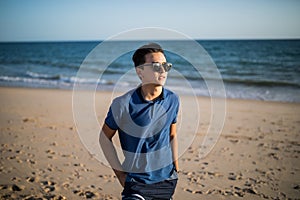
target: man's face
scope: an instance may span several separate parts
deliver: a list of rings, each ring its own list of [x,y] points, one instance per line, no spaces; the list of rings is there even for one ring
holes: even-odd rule
[[[163,69],[165,68],[161,67],[161,70],[158,72],[153,71],[153,69],[151,65],[145,65],[147,66],[143,66],[143,69],[139,68],[136,68],[137,72],[142,81],[142,84],[151,84],[163,86],[165,83],[167,78],[167,74],[169,74]],[[145,63],[143,64],[151,64],[155,62],[162,63],[166,62],[166,59],[163,53],[159,52],[154,52],[156,53],[150,53],[145,55]]]

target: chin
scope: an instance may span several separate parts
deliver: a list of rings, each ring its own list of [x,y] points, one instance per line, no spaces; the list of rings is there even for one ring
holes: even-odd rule
[[[164,84],[160,83],[157,83],[153,85],[157,86],[164,86]]]
[[[158,83],[159,86],[164,86],[165,84],[165,82],[161,83]]]

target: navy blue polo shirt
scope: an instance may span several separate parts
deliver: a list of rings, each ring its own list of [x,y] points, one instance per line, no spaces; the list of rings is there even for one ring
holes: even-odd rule
[[[128,92],[122,96],[115,98],[112,103],[104,123],[114,130],[118,130],[119,138],[123,153],[125,158],[122,164],[123,170],[128,172],[126,181],[130,181],[133,180],[149,184],[159,182],[168,179],[172,174],[174,169],[170,138],[170,128],[171,124],[176,123],[179,106],[179,100],[178,96],[168,89],[163,88],[161,95],[152,101],[148,101],[143,98],[141,91],[141,86]]]

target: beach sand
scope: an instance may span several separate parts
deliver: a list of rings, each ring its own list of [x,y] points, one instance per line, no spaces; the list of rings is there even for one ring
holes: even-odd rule
[[[279,199],[300,199],[300,104],[227,99],[225,124],[220,136],[212,151],[204,158],[199,156],[199,151],[202,147],[201,142],[210,124],[210,98],[199,97],[198,100],[201,110],[200,124],[192,144],[179,159],[180,168],[179,179],[174,199]],[[48,89],[4,88],[0,89],[1,108],[0,115],[1,134],[0,145],[1,152],[0,179],[0,199],[120,199],[121,187],[111,169],[100,162],[87,150],[81,141],[74,123],[72,108],[72,91]],[[97,92],[96,112],[100,125],[103,121],[112,97],[111,92]],[[180,138],[192,134],[188,124],[182,124],[179,134]],[[184,110],[185,114],[193,113],[194,109],[191,105],[190,110]],[[181,96],[181,101],[188,101],[188,97]]]

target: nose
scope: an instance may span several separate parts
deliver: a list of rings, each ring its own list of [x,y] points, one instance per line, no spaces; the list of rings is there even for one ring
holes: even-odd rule
[[[160,72],[161,74],[166,72],[163,66],[160,66],[159,74]]]

